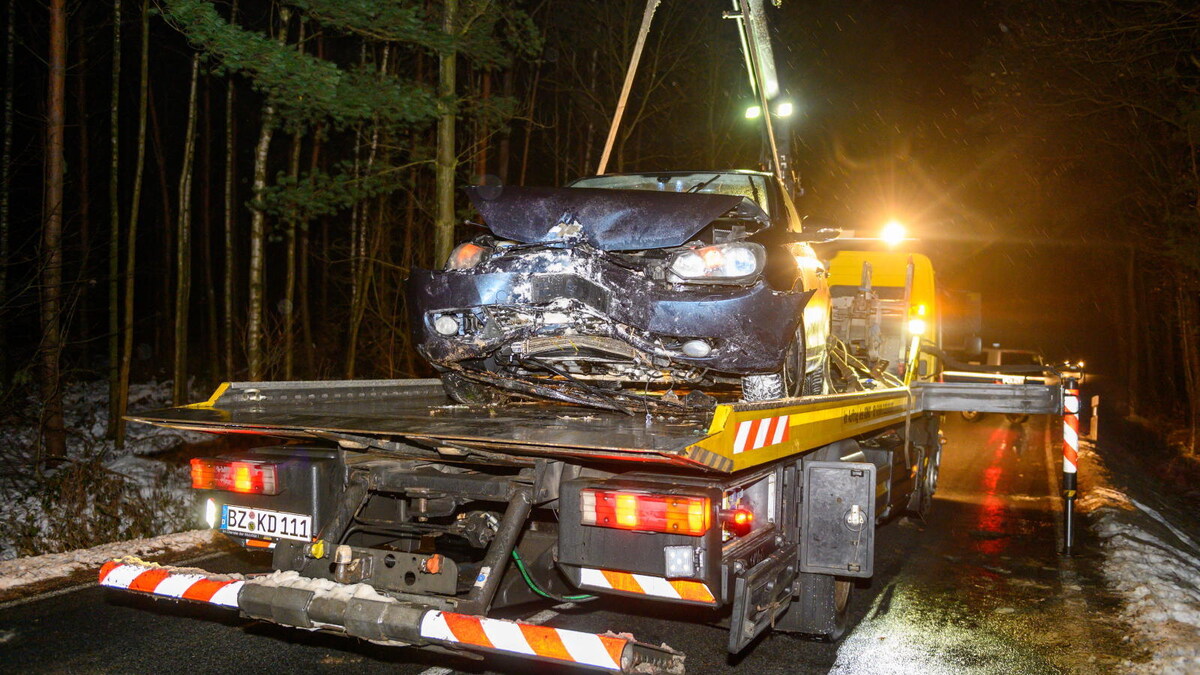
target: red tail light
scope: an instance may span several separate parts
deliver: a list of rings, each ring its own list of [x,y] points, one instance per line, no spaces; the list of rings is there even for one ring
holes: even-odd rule
[[[585,489],[580,492],[581,520],[583,524],[618,529],[659,532],[697,536],[702,535],[710,529],[710,500],[704,497],[647,494],[634,492]]]
[[[752,530],[753,526],[754,516],[753,512],[746,508],[734,508],[736,509],[722,510],[719,515],[723,528],[730,533],[739,537],[745,536]]]
[[[192,458],[191,463],[192,488],[196,489],[225,490],[239,493],[273,495],[279,494],[280,488],[276,464],[262,461],[248,460],[235,461],[214,459]]]

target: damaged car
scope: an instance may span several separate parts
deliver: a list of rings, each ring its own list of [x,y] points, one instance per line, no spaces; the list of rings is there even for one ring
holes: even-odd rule
[[[487,231],[456,247],[442,270],[413,270],[409,284],[409,308],[418,351],[438,369],[449,396],[462,403],[494,403],[511,394],[560,400],[632,413],[653,408],[704,408],[721,399],[765,400],[826,392],[826,343],[828,328],[826,270],[809,244],[837,236],[828,229],[806,231],[790,199],[773,174],[751,171],[606,174],[581,179],[564,188],[477,186],[466,190]]]

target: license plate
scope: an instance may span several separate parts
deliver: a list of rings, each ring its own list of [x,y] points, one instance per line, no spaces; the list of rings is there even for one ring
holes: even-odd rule
[[[307,542],[312,540],[312,517],[308,515],[290,513],[228,505],[223,505],[219,529],[227,533],[260,537],[266,537],[297,540]]]

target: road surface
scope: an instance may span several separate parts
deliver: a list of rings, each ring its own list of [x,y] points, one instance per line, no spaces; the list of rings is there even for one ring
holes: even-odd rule
[[[1069,560],[1058,556],[1057,448],[1049,419],[1036,417],[1024,424],[1011,424],[995,414],[971,425],[950,414],[938,496],[929,522],[898,518],[879,529],[875,576],[854,591],[850,632],[840,644],[817,643],[783,635],[768,635],[739,659],[725,654],[726,632],[719,628],[680,621],[676,610],[646,610],[632,617],[613,612],[637,610],[631,603],[601,600],[579,608],[531,609],[536,621],[559,627],[600,632],[609,629],[631,632],[644,642],[665,642],[687,654],[688,672],[785,673],[1041,673],[1105,671],[1133,654],[1122,638],[1129,633],[1115,618],[1118,602],[1103,590],[1085,539],[1081,556]],[[210,673],[343,672],[442,675],[452,672],[531,672],[531,663],[493,659],[485,662],[401,648],[390,648],[239,619],[232,611],[134,596],[93,586],[4,608],[0,613],[0,666],[10,672],[131,673],[173,672]],[[228,556],[203,562],[214,571],[249,569],[253,561]]]

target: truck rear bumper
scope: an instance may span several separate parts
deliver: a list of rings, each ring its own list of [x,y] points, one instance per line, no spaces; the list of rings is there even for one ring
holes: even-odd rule
[[[246,578],[239,575],[213,575],[202,570],[167,567],[129,558],[107,562],[99,571],[99,584],[107,587],[233,608],[252,618],[309,630],[327,630],[380,643],[418,647],[436,646],[498,653],[612,672],[683,673],[683,655],[663,645],[659,648],[637,642],[630,634],[596,634],[451,612],[425,605],[398,601],[364,584],[338,584],[327,580],[306,578],[289,571]]]

